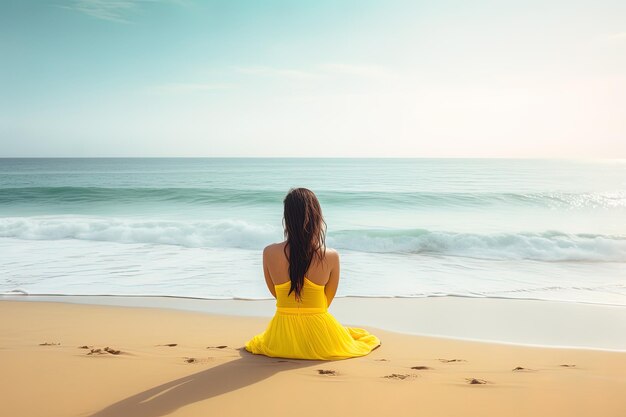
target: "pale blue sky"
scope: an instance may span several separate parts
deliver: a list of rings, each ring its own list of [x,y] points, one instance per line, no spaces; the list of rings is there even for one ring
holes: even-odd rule
[[[622,1],[254,1],[130,0],[34,1],[0,1],[0,156],[398,156],[451,157],[626,157],[626,2]]]

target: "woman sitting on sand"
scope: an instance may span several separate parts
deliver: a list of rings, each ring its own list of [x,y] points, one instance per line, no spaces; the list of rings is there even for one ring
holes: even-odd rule
[[[290,189],[284,200],[284,227],[285,241],[267,246],[263,252],[263,265],[265,280],[269,290],[276,299],[276,313],[264,332],[255,336],[245,344],[245,349],[252,353],[275,357],[326,360],[341,359],[366,355],[380,345],[380,339],[363,329],[342,326],[327,310],[333,300],[338,286],[340,269],[339,255],[336,251],[325,246],[326,226],[318,200],[313,192],[305,188]]]

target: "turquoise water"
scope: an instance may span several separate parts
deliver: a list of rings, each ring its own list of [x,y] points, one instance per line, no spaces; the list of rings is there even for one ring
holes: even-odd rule
[[[269,298],[262,276],[260,252],[266,244],[282,240],[282,200],[290,187],[304,186],[313,190],[319,197],[328,226],[327,243],[342,254],[342,278],[338,295],[412,297],[451,295],[486,297],[531,298],[626,305],[626,161],[491,160],[471,159],[318,159],[142,158],[34,159],[0,159],[0,292],[40,294],[128,294],[173,295],[213,298]]]

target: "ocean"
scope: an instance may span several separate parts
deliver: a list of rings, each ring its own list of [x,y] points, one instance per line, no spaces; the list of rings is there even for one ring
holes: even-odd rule
[[[326,244],[340,251],[342,265],[338,297],[415,297],[454,296],[539,299],[575,302],[626,305],[626,160],[412,159],[270,158],[0,158],[0,294],[161,295],[218,299],[271,299],[262,276],[261,250],[266,244],[282,241],[282,201],[290,187],[308,187],[318,195],[328,227]]]

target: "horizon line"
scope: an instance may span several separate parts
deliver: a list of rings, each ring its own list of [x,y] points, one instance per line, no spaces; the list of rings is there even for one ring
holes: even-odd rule
[[[378,156],[0,156],[0,159],[468,159],[483,160],[487,159],[502,160],[555,160],[584,161],[595,160],[626,161],[626,157],[569,157],[535,156],[529,157],[495,156],[488,157],[480,156]]]

